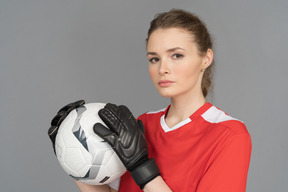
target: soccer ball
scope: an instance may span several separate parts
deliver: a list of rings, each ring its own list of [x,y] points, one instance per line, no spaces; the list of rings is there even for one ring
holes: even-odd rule
[[[93,132],[93,125],[98,122],[105,124],[98,115],[98,111],[107,104],[101,103],[90,103],[79,107],[70,112],[61,124],[58,131],[55,142],[55,149],[57,158],[65,172],[75,179],[81,182],[93,185],[98,185],[107,184],[115,180],[124,174],[126,170],[123,164],[110,145]]]

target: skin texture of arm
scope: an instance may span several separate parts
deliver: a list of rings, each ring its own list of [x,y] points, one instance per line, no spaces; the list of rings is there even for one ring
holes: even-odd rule
[[[160,192],[158,191],[165,192],[172,192],[172,191],[165,182],[161,176],[159,176],[157,177],[145,185],[145,186],[143,190],[145,192]]]
[[[94,185],[90,185],[82,183],[78,181],[74,180],[76,184],[80,190],[82,192],[117,192],[116,190],[107,185],[97,185],[99,186]]]
[[[160,176],[157,177],[145,185],[144,189],[142,190],[145,192],[160,192],[158,191],[165,192],[172,192],[172,191],[164,181],[162,177]],[[107,185],[103,185],[99,186],[85,184],[78,181],[74,180],[81,192],[117,192],[116,190]]]

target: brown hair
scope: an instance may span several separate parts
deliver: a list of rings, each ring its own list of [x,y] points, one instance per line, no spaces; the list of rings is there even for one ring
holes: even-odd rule
[[[194,38],[193,38],[198,48],[198,53],[202,58],[206,54],[208,49],[212,49],[213,43],[205,24],[195,15],[187,11],[179,9],[172,9],[172,10],[158,14],[155,17],[151,22],[147,37],[146,42],[147,43],[151,34],[157,29],[162,29],[174,27],[183,29],[188,31]],[[212,73],[215,64],[213,60],[211,64],[207,69],[206,67],[203,77],[201,86],[204,97],[208,96],[208,92],[212,84]]]

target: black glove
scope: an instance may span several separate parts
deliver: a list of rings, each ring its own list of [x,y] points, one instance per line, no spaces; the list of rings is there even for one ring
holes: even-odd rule
[[[60,109],[56,115],[52,120],[51,122],[51,126],[48,130],[48,134],[52,142],[53,147],[55,155],[55,141],[56,137],[59,127],[62,122],[72,110],[81,106],[85,104],[85,102],[84,100],[80,100],[69,104],[68,104]]]
[[[109,128],[109,129],[100,123],[96,123],[94,126],[94,132],[110,144],[128,171],[130,171],[131,175],[137,184],[143,189],[145,185],[159,175],[160,175],[159,170],[155,161],[153,158],[149,159],[148,156],[148,150],[147,145],[144,134],[144,128],[142,123],[140,120],[136,121],[136,120],[130,111],[126,106],[117,106],[113,104],[108,103],[103,109],[99,110],[98,114],[103,121]]]

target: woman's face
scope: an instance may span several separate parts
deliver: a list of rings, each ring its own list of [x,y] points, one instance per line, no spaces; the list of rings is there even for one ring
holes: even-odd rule
[[[149,61],[149,72],[154,85],[162,97],[175,97],[186,94],[202,94],[201,88],[201,84],[203,73],[201,70],[209,66],[208,61],[206,56],[200,58],[196,44],[193,41],[193,36],[183,29],[177,28],[169,28],[167,29],[157,29],[151,34],[147,43],[147,57]]]

